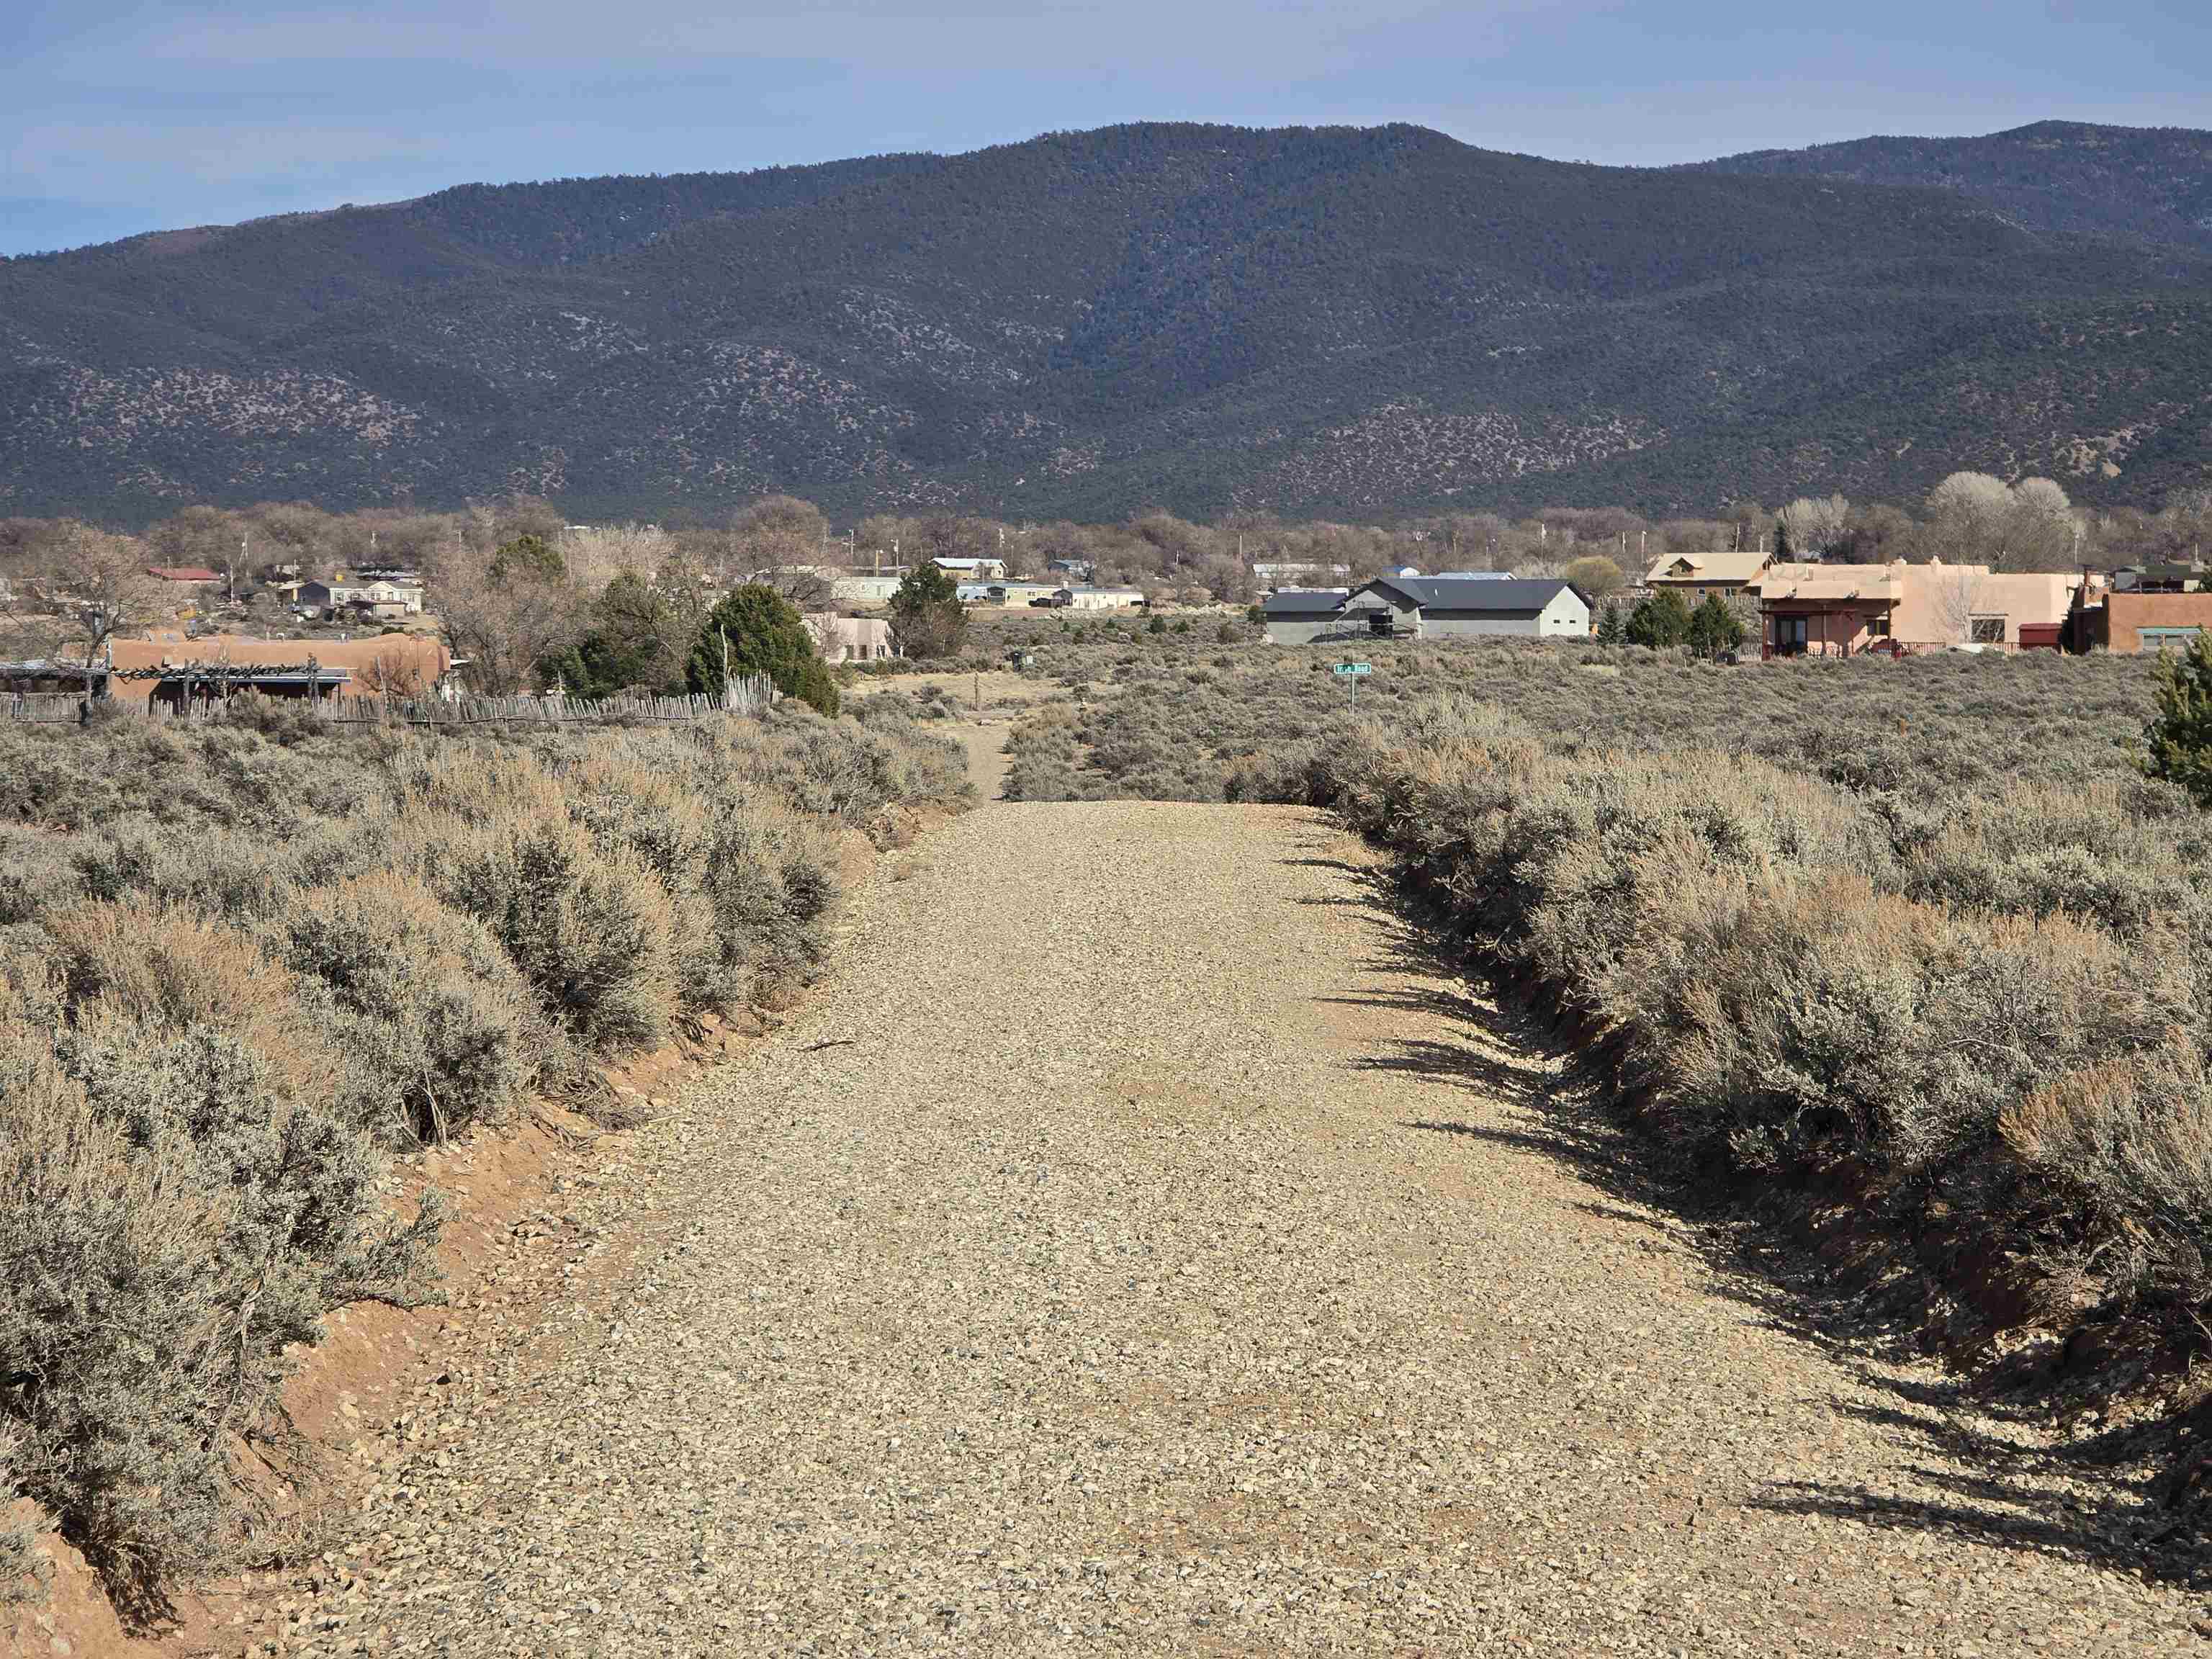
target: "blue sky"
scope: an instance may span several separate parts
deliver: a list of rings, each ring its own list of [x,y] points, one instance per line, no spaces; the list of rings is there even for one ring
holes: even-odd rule
[[[1419,122],[1476,144],[1571,160],[1648,166],[1881,133],[1973,133],[2051,118],[2212,128],[2212,3],[2205,0],[1868,0],[1815,9],[1783,0],[1504,0],[1504,3],[1374,0],[1350,5],[1196,0],[831,0],[715,10],[662,0],[391,0],[375,8],[251,1],[218,7],[165,0],[1,0],[0,254],[73,246],[145,230],[419,195],[455,183],[623,173],[731,170],[898,149],[959,150],[1066,129],[1152,118],[1257,125]]]

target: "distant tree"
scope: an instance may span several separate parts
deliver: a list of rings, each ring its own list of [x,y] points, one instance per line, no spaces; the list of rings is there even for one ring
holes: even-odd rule
[[[1688,617],[1683,641],[1698,657],[1714,659],[1741,646],[1747,635],[1746,625],[1718,593],[1710,593]]]
[[[1839,494],[1823,498],[1799,497],[1781,509],[1778,522],[1778,548],[1784,546],[1783,537],[1796,557],[1820,559],[1830,556],[1843,538],[1850,510],[1849,501]]]
[[[1624,643],[1627,638],[1626,613],[1620,605],[1607,605],[1601,611],[1594,635],[1599,642],[1607,644]]]
[[[457,551],[442,552],[434,575],[435,605],[445,637],[455,657],[467,659],[466,677],[477,689],[495,695],[514,691],[551,672],[588,617],[586,600],[569,581],[558,550],[543,536],[527,532],[500,544],[487,556],[465,541]]]
[[[686,685],[686,651],[696,638],[696,617],[687,628],[675,603],[635,570],[622,570],[592,604],[590,629],[557,659],[563,686],[578,696],[602,698],[635,689],[659,696],[680,692]]]
[[[2212,807],[2212,647],[2202,632],[2179,657],[2162,648],[2152,666],[2157,711],[2145,727],[2145,750],[2139,762],[2148,775],[2170,780],[2187,789],[2200,807]]]
[[[1671,648],[1688,641],[1692,612],[1679,593],[1671,589],[1662,589],[1638,603],[1626,621],[1624,631],[1627,642],[1658,649]]]
[[[925,559],[915,563],[902,580],[890,602],[890,635],[903,656],[917,659],[940,658],[957,654],[963,643],[968,618],[957,596],[957,585],[950,574]]]
[[[162,603],[158,585],[147,571],[145,550],[135,540],[70,520],[50,540],[41,575],[58,655],[64,653],[88,663],[101,655],[108,641],[118,634],[145,627],[156,619]]]
[[[838,713],[839,692],[796,608],[764,584],[750,583],[732,590],[707,614],[690,651],[685,677],[690,690],[719,697],[725,688],[725,661],[732,678],[766,673],[781,693],[803,700],[826,715]]]
[[[1601,555],[1589,555],[1571,560],[1561,570],[1562,578],[1575,586],[1591,602],[1601,601],[1620,588],[1625,580],[1623,571],[1613,559]]]

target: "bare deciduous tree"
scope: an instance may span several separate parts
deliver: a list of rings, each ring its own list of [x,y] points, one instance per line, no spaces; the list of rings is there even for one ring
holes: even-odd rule
[[[160,587],[146,569],[144,548],[133,539],[72,521],[64,525],[51,544],[41,574],[41,584],[54,641],[54,654],[68,654],[88,663],[100,657],[115,635],[148,626],[158,618],[161,604]]]

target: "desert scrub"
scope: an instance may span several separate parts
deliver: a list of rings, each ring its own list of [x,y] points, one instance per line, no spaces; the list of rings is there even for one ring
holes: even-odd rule
[[[247,1514],[230,1465],[235,1445],[276,1433],[271,1411],[287,1343],[313,1340],[326,1310],[369,1295],[407,1302],[422,1295],[434,1211],[404,1224],[389,1220],[376,1193],[384,1160],[329,1097],[301,1098],[282,1086],[255,1048],[201,1023],[180,1025],[98,1000],[61,1020],[62,989],[18,962],[0,1019],[0,1359],[9,1381],[5,1415],[20,1438],[14,1476],[86,1553],[127,1612],[158,1611],[166,1583],[225,1560],[242,1536]]]
[[[2212,1223],[2212,1153],[2203,1062],[2212,1030],[2203,981],[2208,876],[2201,825],[2176,817],[2178,791],[2112,775],[2079,796],[2040,781],[2002,782],[1967,797],[1936,834],[1899,836],[1890,800],[1748,756],[1556,746],[1497,708],[1449,701],[1358,729],[1319,751],[1243,775],[1249,793],[1327,803],[1392,850],[1458,933],[1498,964],[1575,1009],[1627,1085],[1624,1096],[1663,1151],[1755,1191],[1798,1190],[1846,1202],[1914,1250],[1938,1286],[1972,1263],[2002,1262],[2032,1317],[2063,1331],[2093,1325],[2125,1333],[2121,1367],[2185,1361],[2212,1309],[2212,1279],[2201,1243]],[[2132,861],[2142,882],[2101,875],[2106,859]]]
[[[773,996],[815,971],[837,892],[837,836],[902,804],[969,799],[960,751],[890,710],[863,725],[797,714],[645,729],[456,733],[331,730],[253,707],[241,722],[173,730],[126,718],[65,728],[0,725],[0,1498],[29,1492],[87,1554],[127,1613],[155,1613],[170,1585],[234,1556],[255,1518],[232,1461],[241,1446],[281,1453],[275,1394],[289,1344],[314,1341],[328,1310],[367,1296],[407,1303],[432,1292],[425,1269],[438,1206],[394,1221],[384,1193],[392,1154],[513,1115],[534,1091],[568,1085],[589,1057],[659,1042],[690,1013]]]

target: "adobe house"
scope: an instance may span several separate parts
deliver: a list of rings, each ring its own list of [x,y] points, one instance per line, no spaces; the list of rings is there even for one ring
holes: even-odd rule
[[[1981,565],[1913,564],[1898,561],[1885,565],[1773,562],[1747,587],[1760,602],[1762,658],[1812,655],[1852,656],[1871,650],[1897,653],[1930,649],[2017,649],[2027,644],[2051,644],[2073,606],[2076,578],[2062,573],[1994,573]]]

